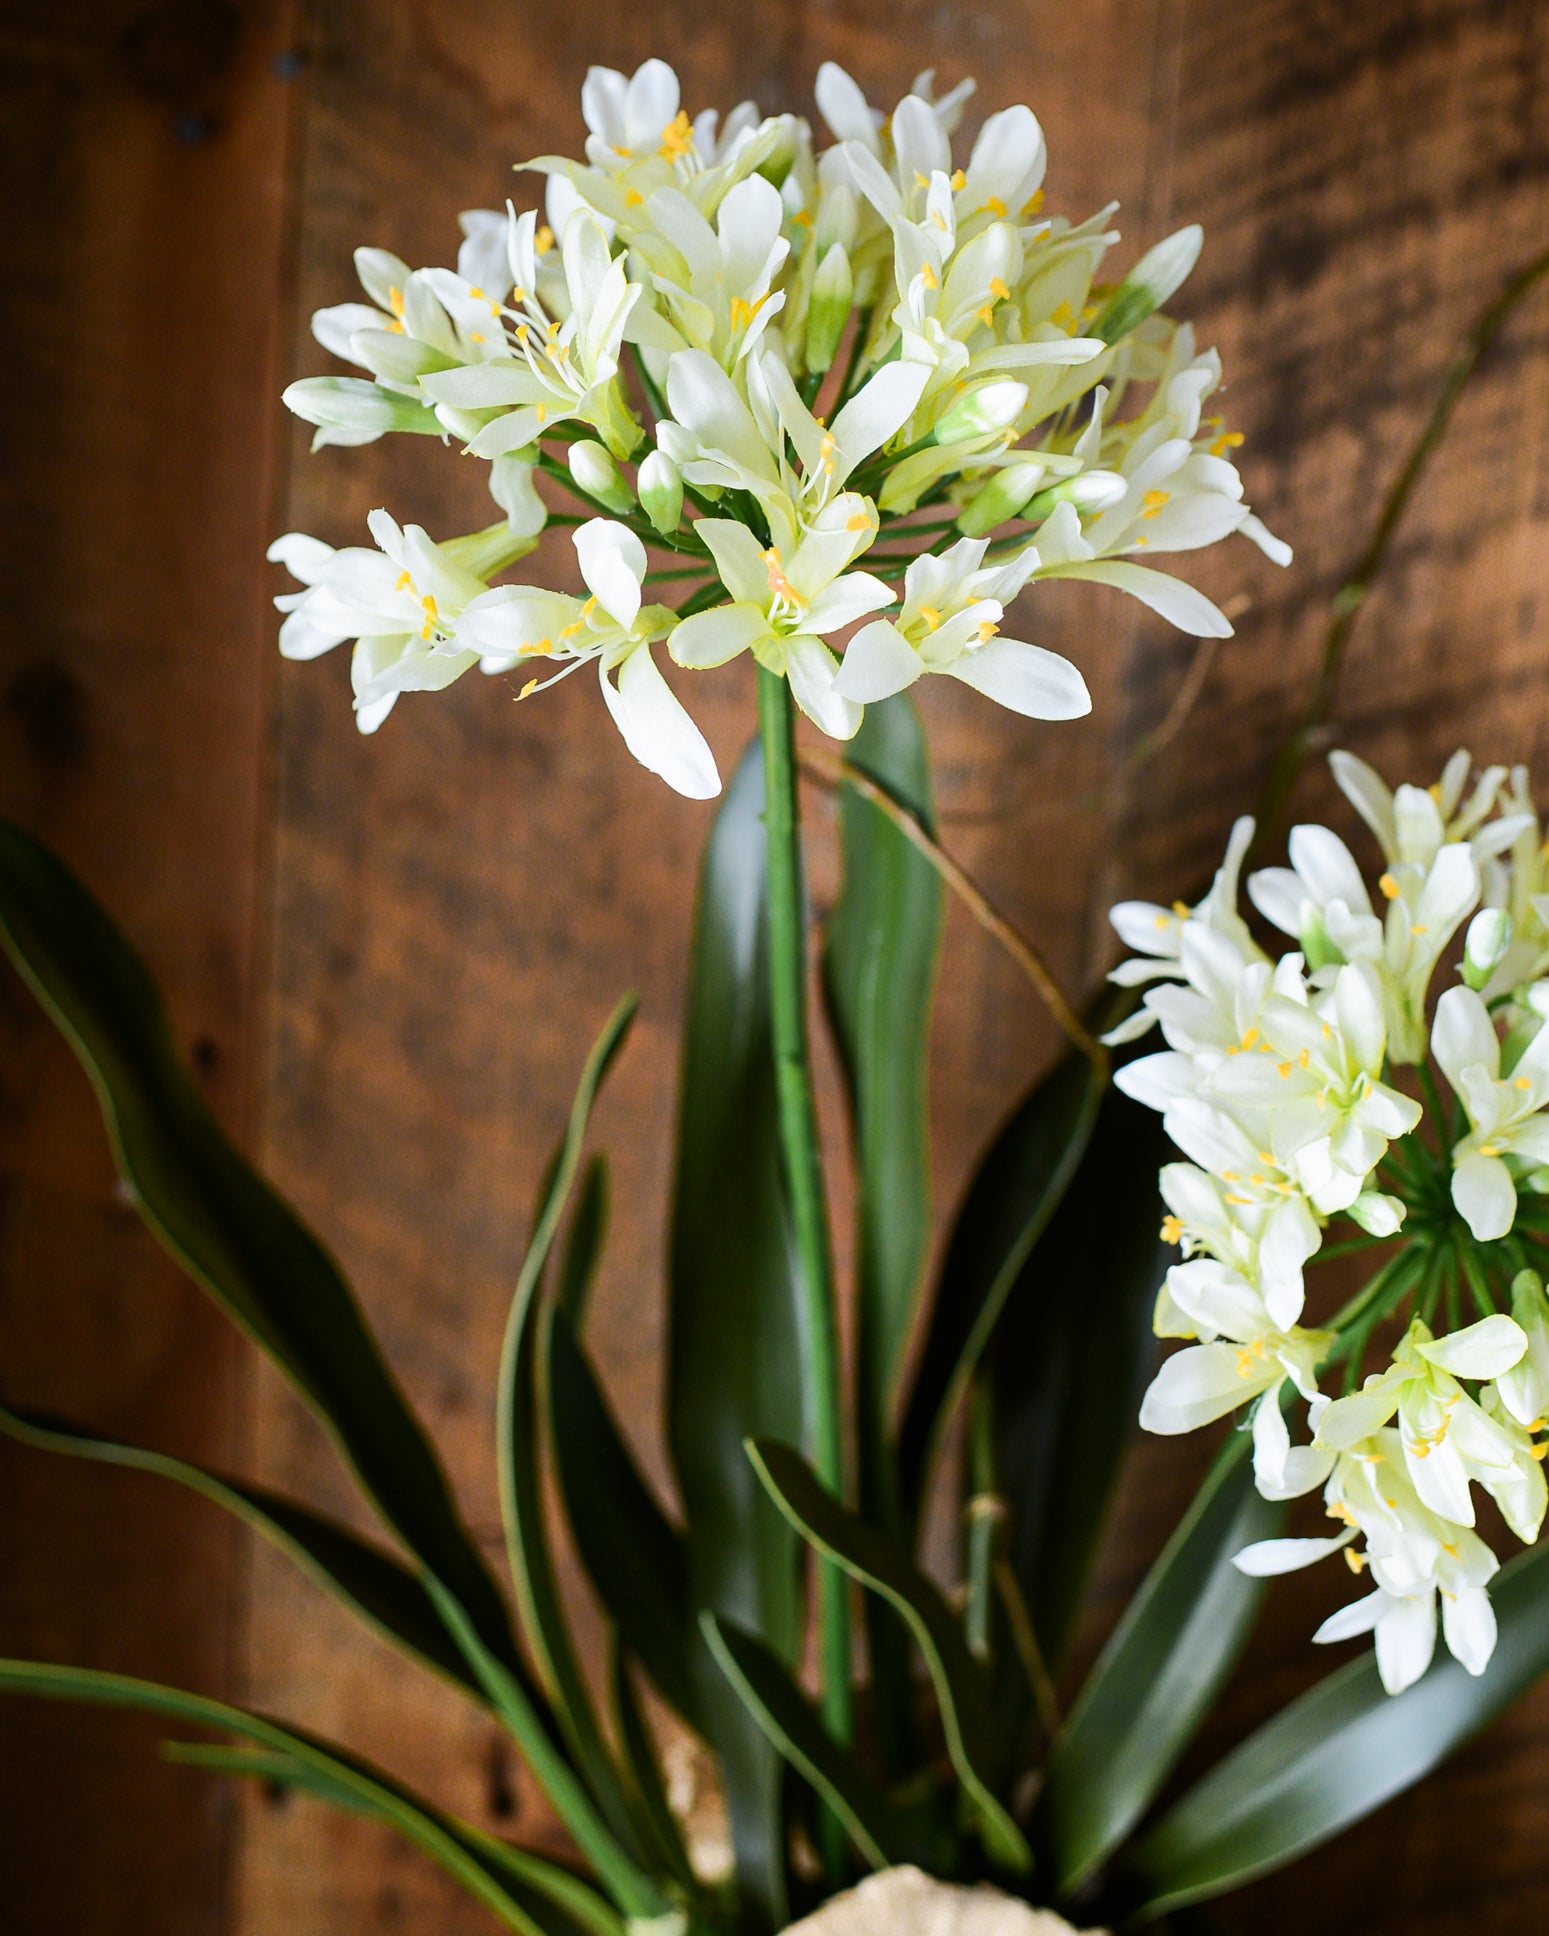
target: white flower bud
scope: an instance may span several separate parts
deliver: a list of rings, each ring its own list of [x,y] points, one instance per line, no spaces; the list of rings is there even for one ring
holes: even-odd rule
[[[1034,519],[1044,518],[1060,503],[1070,503],[1082,514],[1095,515],[1122,501],[1129,487],[1123,477],[1111,471],[1091,470],[1041,491],[1026,505],[1025,516]]]
[[[568,454],[569,469],[577,485],[598,503],[617,513],[627,513],[634,508],[634,497],[615,460],[601,444],[584,438],[571,444]]]
[[[1385,1238],[1395,1235],[1403,1223],[1406,1207],[1401,1199],[1375,1191],[1362,1191],[1348,1207],[1345,1213],[1362,1228],[1374,1237]]]
[[[649,453],[639,465],[637,483],[640,502],[654,527],[665,535],[675,531],[680,523],[683,499],[683,480],[678,466],[665,451],[656,450]]]
[[[843,245],[835,243],[823,257],[813,283],[806,323],[805,361],[808,371],[820,375],[830,368],[852,308],[854,284],[848,255]]]
[[[1198,224],[1185,227],[1147,252],[1117,287],[1090,332],[1110,344],[1129,333],[1171,297],[1192,272],[1201,250],[1204,233]]]
[[[1045,465],[1037,460],[1011,464],[997,471],[964,510],[957,520],[957,527],[965,536],[985,536],[1003,522],[1018,515],[1034,494],[1045,473]]]
[[[1484,908],[1475,915],[1467,931],[1461,973],[1465,983],[1477,992],[1484,988],[1506,956],[1514,937],[1514,923],[1511,914],[1503,908]]]
[[[934,439],[939,446],[1001,431],[1011,425],[1026,405],[1028,394],[1027,385],[1011,379],[996,379],[982,384],[966,393],[948,409],[935,427]]]
[[[362,443],[394,430],[439,435],[441,426],[428,406],[362,379],[329,377],[299,380],[286,387],[282,401],[295,414],[329,432],[341,433],[330,441]]]
[[[859,204],[855,190],[846,182],[824,187],[819,203],[815,231],[815,244],[820,259],[836,244],[848,251],[854,247],[858,231]]]
[[[1298,939],[1308,970],[1315,971],[1326,966],[1343,964],[1345,957],[1328,934],[1322,909],[1310,901],[1304,904]]]

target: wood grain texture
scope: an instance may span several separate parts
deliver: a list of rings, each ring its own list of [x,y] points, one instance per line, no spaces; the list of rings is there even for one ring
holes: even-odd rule
[[[269,62],[282,43],[280,5],[151,7],[102,4],[10,9],[0,32],[6,78],[3,145],[9,223],[3,316],[7,392],[0,494],[7,600],[0,650],[0,806],[54,843],[110,902],[162,976],[185,1044],[226,1122],[250,1128],[259,990],[254,976],[270,633],[253,564],[266,535],[277,297],[281,284],[287,109]],[[224,1324],[163,1257],[118,1192],[92,1095],[55,1033],[7,970],[0,982],[0,1385],[6,1393],[214,1463],[240,1459],[246,1366]],[[230,1797],[158,1757],[156,1724],[8,1700],[0,1714],[0,1919],[21,1936],[203,1935],[220,1924],[235,1822]],[[0,1649],[231,1691],[244,1581],[241,1543],[221,1514],[148,1481],[6,1448],[0,1451]]]
[[[374,740],[354,734],[342,659],[270,677],[262,541],[277,527],[355,543],[374,504],[444,535],[487,521],[482,472],[416,439],[315,455],[274,406],[267,334],[279,318],[285,378],[329,367],[305,329],[312,308],[351,297],[350,249],[374,241],[419,264],[452,258],[456,212],[512,193],[511,161],[578,141],[577,93],[587,63],[672,59],[688,102],[808,109],[816,64],[835,57],[886,100],[927,64],[981,78],[969,118],[1030,99],[1050,136],[1050,203],[1077,217],[1118,196],[1125,259],[1184,219],[1208,229],[1188,308],[1224,355],[1251,496],[1299,555],[1283,575],[1239,541],[1187,566],[1187,576],[1245,611],[1180,737],[1142,769],[1126,756],[1168,712],[1193,651],[1128,600],[1060,585],[1029,601],[1027,634],[1078,659],[1097,699],[1091,719],[1058,729],[1014,720],[966,693],[926,694],[946,839],[1078,987],[1110,959],[1102,910],[1118,893],[1184,890],[1211,864],[1312,668],[1325,604],[1473,311],[1549,230],[1549,16],[1530,0],[1095,0],[1078,10],[1046,0],[773,0],[516,11],[488,0],[312,0],[290,96],[268,66],[283,23],[253,8],[211,110],[133,95],[114,66],[131,13],[17,28],[11,50],[30,83],[16,129],[40,209],[7,318],[37,372],[5,434],[50,455],[7,521],[29,603],[6,678],[0,790],[91,871],[165,974],[182,1029],[219,1045],[212,1081],[231,1120],[261,1128],[266,1161],[344,1260],[498,1564],[490,1421],[500,1326],[533,1195],[589,1039],[625,986],[642,990],[641,1022],[596,1117],[615,1166],[616,1216],[594,1322],[603,1372],[649,1473],[666,1489],[658,1409],[663,1231],[683,950],[705,813],[633,765],[584,677],[515,710],[506,682],[470,678],[434,700],[410,694]],[[485,1721],[380,1649],[266,1550],[244,1563],[208,1513],[18,1455],[5,1465],[17,1559],[0,1578],[6,1644],[227,1686],[345,1739],[474,1819],[549,1844],[555,1829]],[[292,1936],[482,1931],[485,1917],[380,1830],[156,1768],[144,1730],[8,1709],[0,1797],[0,1886],[26,1907],[19,1928]],[[349,1517],[357,1508],[319,1432],[268,1375],[246,1376],[112,1203],[83,1089],[6,983],[0,1129],[6,1381],[192,1452],[231,1454],[235,1396],[250,1388],[250,1468]],[[1385,589],[1357,630],[1338,732],[1362,753],[1426,779],[1461,733],[1481,758],[1542,756],[1549,302],[1541,299],[1490,358],[1406,527]],[[1543,1919],[1547,1689],[1432,1783],[1319,1860],[1220,1909],[1219,1928],[1262,1936],[1316,1926],[1440,1936]],[[948,1204],[999,1114],[1056,1044],[1015,971],[954,910],[933,1063],[938,1203]],[[1186,1498],[1204,1447],[1139,1447],[1107,1539],[1088,1652]],[[1212,1738],[1221,1745],[1328,1664],[1305,1640],[1341,1586],[1312,1577],[1278,1587],[1242,1687]],[[72,209],[130,302],[126,342],[85,366],[56,347],[69,286],[50,227]],[[691,699],[725,767],[752,729],[752,685],[735,670],[695,684]],[[67,1860],[69,1823],[111,1811],[93,1874]],[[818,899],[833,887],[829,805],[809,800]],[[272,520],[251,456],[278,435],[285,457]],[[213,110],[218,133],[184,152],[168,124]],[[269,903],[260,989],[249,980],[259,896]],[[135,385],[150,366],[176,395],[155,414]],[[1323,778],[1309,774],[1297,806],[1332,809]],[[100,1573],[76,1558],[93,1537],[109,1544]],[[261,791],[272,696],[273,793]],[[562,536],[542,564],[570,572]]]

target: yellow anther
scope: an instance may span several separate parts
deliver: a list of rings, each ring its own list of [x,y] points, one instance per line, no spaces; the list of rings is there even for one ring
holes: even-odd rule
[[[1549,1443],[1535,1443],[1528,1448],[1531,1457],[1540,1462],[1549,1457]]]
[[[1299,1052],[1296,1059],[1300,1067],[1305,1070],[1309,1066],[1310,1058],[1310,1050],[1304,1046]]]
[[[983,205],[982,212],[990,212],[997,220],[1005,220],[1007,213],[1007,207],[1003,199],[995,195],[990,195]]]
[[[406,333],[402,322],[397,320],[389,320],[385,325],[387,333],[392,333],[402,335]]]
[[[421,599],[422,610],[428,618],[435,619],[438,615],[437,604],[434,596],[426,594]]]
[[[1021,210],[1021,214],[1024,219],[1037,214],[1042,208],[1044,201],[1044,193],[1041,188],[1034,191]]]
[[[1524,1076],[1520,1076],[1514,1079],[1514,1086],[1517,1090],[1525,1092],[1530,1090],[1532,1085],[1530,1079]]]
[[[555,650],[552,640],[546,637],[538,641],[524,644],[518,648],[518,658],[528,658],[538,656],[552,656]]]
[[[919,610],[921,616],[925,621],[929,630],[933,632],[938,629],[942,622],[940,611],[935,607],[928,605],[920,605]]]
[[[394,590],[413,589],[413,580],[410,572],[406,569],[401,571],[394,585]]]
[[[1142,516],[1148,519],[1156,517],[1170,500],[1171,493],[1157,488],[1144,493],[1142,501],[1143,507]]]
[[[1259,1160],[1264,1163],[1269,1164],[1273,1164],[1276,1159],[1271,1151],[1261,1149],[1257,1153]]]
[[[694,146],[692,126],[685,112],[681,109],[664,127],[659,152],[664,159],[673,162],[683,159]]]
[[[1181,900],[1175,900],[1172,904],[1172,913],[1181,919],[1187,918],[1191,912],[1189,905]]]
[[[1399,898],[1401,891],[1400,885],[1391,872],[1384,872],[1380,877],[1378,883],[1379,889],[1386,899],[1393,900]]]
[[[484,334],[479,332],[470,332],[468,341],[480,344],[485,343],[486,339]]]
[[[847,531],[854,532],[872,529],[872,521],[868,515],[863,512],[852,513],[847,519],[845,527]]]
[[[979,622],[977,629],[978,637],[980,644],[986,643],[998,632],[999,628],[995,622],[986,619]]]
[[[915,185],[920,188],[928,188],[930,184],[928,176],[917,170],[914,176]]]
[[[394,284],[389,291],[389,304],[394,315],[401,318],[405,309],[405,298],[402,290]]]
[[[1440,782],[1430,784],[1427,790],[1434,803],[1440,804],[1441,799],[1441,791]]]
[[[535,407],[536,419],[540,424],[548,420],[548,407],[544,404],[540,402]]]
[[[1501,1146],[1494,1143],[1488,1143],[1481,1146],[1478,1152],[1482,1157],[1493,1158],[1498,1157],[1501,1153]]]
[[[1417,937],[1422,936],[1428,932],[1426,925],[1422,924],[1411,924],[1409,932],[1412,937]]]
[[[1158,913],[1155,918],[1155,926],[1160,930],[1168,930],[1172,924],[1170,916],[1165,913]]]
[[[1183,1238],[1183,1224],[1174,1214],[1169,1214],[1164,1217],[1160,1231],[1160,1240],[1167,1245],[1179,1245]]]
[[[519,702],[526,699],[537,688],[538,682],[535,678],[525,683],[517,696]]]
[[[578,619],[561,628],[560,636],[563,640],[579,635],[585,628],[585,619]]]
[[[966,186],[967,179],[964,171],[960,166],[953,173],[950,179],[950,185],[954,191],[959,191]]]
[[[993,305],[986,303],[978,307],[975,313],[980,321],[987,327],[992,327],[994,319]]]
[[[1221,1173],[1223,1180],[1229,1182],[1236,1182],[1240,1180],[1239,1173],[1233,1170],[1223,1170]]]
[[[1252,1049],[1259,1039],[1260,1033],[1257,1027],[1251,1026],[1242,1033],[1240,1040],[1242,1048]]]
[[[482,287],[470,284],[468,290],[469,296],[474,299],[488,300],[486,293]]]
[[[1352,1526],[1355,1522],[1349,1509],[1341,1500],[1330,1504],[1326,1508],[1327,1515],[1344,1524]]]
[[[761,554],[765,562],[770,589],[775,595],[795,601],[797,596],[785,575],[781,566],[780,554],[777,547],[772,546]]]
[[[1069,302],[1062,299],[1051,315],[1050,321],[1057,326],[1068,331],[1074,325],[1076,318]]]
[[[989,287],[991,295],[998,301],[1009,299],[1010,289],[1001,277],[996,276],[991,279]]]
[[[1240,1378],[1247,1379],[1254,1376],[1256,1368],[1256,1361],[1261,1360],[1264,1354],[1265,1347],[1262,1340],[1254,1340],[1251,1344],[1239,1350],[1237,1354],[1237,1373]]]
[[[625,206],[630,207],[638,206],[643,204],[644,198],[640,191],[632,187],[626,190],[624,198]]]
[[[793,224],[805,227],[812,227],[813,217],[808,211],[802,210],[795,213],[791,218]]]
[[[591,594],[582,606],[582,620],[591,620],[597,609],[598,603],[596,596]]]
[[[1250,1183],[1257,1187],[1261,1187],[1265,1184],[1265,1179],[1263,1175],[1258,1173],[1253,1173],[1249,1179]]]
[[[1293,1065],[1289,1060],[1278,1062],[1277,1067],[1278,1073],[1282,1079],[1288,1079]]]
[[[535,233],[534,240],[535,252],[540,256],[545,254],[553,248],[555,239],[552,229],[549,225],[545,224],[538,227]]]
[[[1241,446],[1244,441],[1244,433],[1233,431],[1218,436],[1210,445],[1210,454],[1217,457],[1224,456],[1227,450]]]
[[[1344,1550],[1344,1559],[1351,1572],[1358,1575],[1364,1571],[1366,1564],[1365,1555],[1347,1546]]]
[[[927,289],[932,290],[939,288],[939,277],[933,265],[927,261],[921,271],[921,279]]]

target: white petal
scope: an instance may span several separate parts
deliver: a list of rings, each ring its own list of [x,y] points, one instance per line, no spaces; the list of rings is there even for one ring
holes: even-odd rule
[[[839,412],[830,426],[840,460],[835,477],[840,484],[858,464],[888,441],[912,415],[932,370],[927,364],[895,362],[883,366]]]
[[[1043,566],[1036,576],[1078,578],[1104,584],[1130,594],[1183,632],[1198,637],[1228,638],[1234,634],[1229,620],[1208,598],[1193,587],[1165,573],[1121,560],[1096,559],[1069,565]],[[1048,555],[1044,526],[1039,533],[1040,550]]]
[[[1334,1537],[1274,1539],[1251,1544],[1234,1556],[1233,1565],[1241,1572],[1252,1577],[1271,1577],[1294,1571],[1315,1563],[1346,1546],[1356,1536],[1352,1528]]]
[[[1205,1344],[1182,1349],[1164,1362],[1144,1397],[1139,1420],[1144,1429],[1166,1436],[1191,1431],[1227,1414],[1256,1395],[1281,1375],[1275,1362],[1250,1361],[1234,1344]],[[1251,1367],[1244,1377],[1244,1365]]]
[[[1348,1604],[1326,1619],[1312,1636],[1316,1644],[1329,1644],[1357,1637],[1373,1631],[1389,1597],[1379,1589],[1355,1602]]]
[[[646,568],[646,552],[639,538],[624,525],[612,520],[593,519],[572,533],[583,579],[603,610],[624,630],[632,628],[640,611],[641,585]]]
[[[686,798],[705,799],[719,795],[721,783],[712,753],[699,730],[667,684],[648,647],[640,646],[629,654],[618,669],[616,688],[609,678],[603,661],[599,663],[602,691],[609,710],[631,754]]]
[[[1482,1068],[1493,1078],[1498,1072],[1500,1053],[1498,1039],[1485,1004],[1475,992],[1461,985],[1446,989],[1437,1002],[1431,1038],[1432,1051],[1455,1091],[1461,1093],[1463,1073],[1467,1069]]]
[[[748,527],[735,519],[702,518],[695,521],[694,532],[709,548],[721,580],[735,601],[767,607],[772,593],[767,565],[762,548]]]
[[[1434,1593],[1427,1591],[1411,1598],[1393,1601],[1378,1619],[1376,1630],[1376,1649],[1380,1675],[1385,1689],[1390,1695],[1399,1693],[1419,1679],[1429,1665],[1434,1652],[1436,1621]]]
[[[1488,1593],[1481,1587],[1463,1587],[1454,1594],[1443,1595],[1443,1628],[1448,1649],[1471,1675],[1477,1676],[1483,1673],[1494,1651],[1497,1638],[1497,1624]]]
[[[802,616],[803,629],[820,635],[835,631],[894,602],[894,593],[886,583],[870,572],[852,572],[835,579],[814,597]]]
[[[958,660],[948,671],[955,677],[1012,711],[1031,717],[1052,720],[1069,720],[1087,715],[1092,709],[1090,694],[1078,669],[1059,655],[1038,646],[997,635]]]
[[[1475,1239],[1481,1242],[1490,1241],[1504,1236],[1511,1230],[1515,1217],[1517,1202],[1515,1187],[1506,1165],[1500,1159],[1469,1152],[1458,1162],[1453,1174],[1451,1192],[1454,1205],[1467,1223]]]
[[[892,623],[878,619],[854,634],[845,651],[834,687],[842,696],[862,704],[876,702],[905,689],[921,676],[924,663]]]
[[[281,564],[301,583],[308,585],[316,584],[325,574],[335,554],[334,549],[317,539],[299,532],[291,532],[278,538],[267,548],[266,559]]]
[[[836,690],[837,660],[821,640],[811,635],[797,635],[784,641],[787,679],[800,709],[828,736],[847,741],[859,729],[863,708]]]
[[[677,664],[699,669],[721,665],[759,641],[771,636],[767,616],[759,606],[743,603],[713,608],[690,616],[679,623],[669,637],[669,651]]]
[[[1527,1336],[1513,1318],[1497,1313],[1441,1338],[1417,1346],[1420,1356],[1456,1376],[1479,1380],[1496,1378],[1516,1365],[1527,1348]]]

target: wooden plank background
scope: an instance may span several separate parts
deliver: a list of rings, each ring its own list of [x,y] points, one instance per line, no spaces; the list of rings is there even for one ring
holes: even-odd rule
[[[0,801],[79,864],[154,960],[216,1105],[336,1246],[451,1464],[481,1538],[498,1540],[488,1429],[502,1305],[533,1187],[589,1036],[625,985],[642,989],[642,1024],[599,1116],[616,1168],[618,1212],[597,1314],[604,1370],[648,1466],[658,1476],[659,1285],[681,963],[704,810],[678,801],[628,760],[584,680],[515,714],[493,681],[405,702],[374,741],[353,733],[342,664],[279,669],[263,544],[291,525],[351,543],[378,502],[444,533],[476,520],[477,479],[414,439],[314,457],[275,401],[283,379],[324,368],[305,318],[351,293],[350,248],[372,240],[420,263],[451,258],[457,209],[504,197],[511,160],[579,140],[577,93],[587,62],[671,58],[689,102],[807,108],[817,62],[838,57],[883,101],[926,63],[982,81],[971,115],[1030,99],[1050,136],[1050,202],[1077,216],[1116,195],[1130,248],[1197,218],[1208,234],[1188,308],[1224,355],[1252,498],[1299,554],[1281,575],[1240,542],[1198,562],[1197,581],[1246,608],[1183,733],[1143,770],[1128,755],[1167,712],[1193,653],[1136,607],[1097,592],[1036,602],[1036,635],[1082,662],[1098,704],[1077,726],[1020,723],[965,694],[927,695],[948,841],[1078,984],[1108,959],[1102,909],[1118,892],[1174,893],[1210,863],[1310,674],[1326,604],[1462,330],[1497,282],[1549,233],[1549,12],[1532,0],[980,0],[758,0],[523,10],[485,0],[14,1],[0,19],[13,234],[6,258]],[[0,1449],[0,1648],[188,1682],[334,1731],[475,1818],[544,1839],[542,1810],[483,1722],[361,1635],[277,1559],[151,1483]],[[10,1702],[0,1706],[0,1903],[17,1936],[323,1936],[484,1929],[482,1916],[384,1834],[164,1765],[154,1725]],[[0,981],[0,1378],[6,1391],[353,1508],[320,1436],[168,1270],[116,1196],[85,1084],[9,976]],[[1460,738],[1482,759],[1546,757],[1549,298],[1538,300],[1491,357],[1407,523],[1385,589],[1358,631],[1338,735],[1399,773],[1426,780]],[[1221,1906],[1226,1931],[1322,1930],[1503,1931],[1549,1915],[1549,1688],[1433,1780],[1310,1864]],[[934,1066],[939,1200],[949,1199],[1004,1103],[1052,1053],[1052,1034],[1005,963],[954,915]],[[1134,1461],[1109,1539],[1094,1632],[1134,1582],[1198,1468],[1199,1447],[1148,1444]],[[1318,1578],[1278,1590],[1221,1740],[1313,1676],[1305,1635],[1340,1589]],[[751,689],[734,671],[694,693],[723,765],[750,730]],[[1300,798],[1321,812],[1330,788],[1310,775]],[[820,882],[827,820],[812,802]]]

